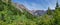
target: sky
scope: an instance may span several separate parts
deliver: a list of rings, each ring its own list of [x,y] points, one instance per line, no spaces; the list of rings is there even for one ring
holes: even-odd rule
[[[12,0],[12,2],[22,4],[27,8],[30,10],[47,10],[49,6],[51,8],[49,9],[54,9],[56,5],[57,0]],[[58,0],[59,5],[60,4],[60,0]]]

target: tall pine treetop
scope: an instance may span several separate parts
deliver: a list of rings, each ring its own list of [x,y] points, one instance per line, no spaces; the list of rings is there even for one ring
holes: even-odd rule
[[[56,10],[58,6],[59,8],[58,0],[57,1],[56,6]]]

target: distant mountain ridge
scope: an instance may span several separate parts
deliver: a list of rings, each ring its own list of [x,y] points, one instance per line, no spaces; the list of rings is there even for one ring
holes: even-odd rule
[[[33,15],[40,16],[46,14],[46,11],[42,10],[32,10]]]
[[[43,11],[45,10],[30,10],[28,9],[22,4],[15,3],[15,5],[18,9],[19,10],[23,13],[25,11],[26,11],[33,15],[37,16],[41,16],[47,14],[47,11],[49,10]],[[50,10],[53,12],[55,10]]]
[[[44,11],[45,10],[32,10],[31,13],[32,11],[33,15],[40,16],[47,14],[48,10]],[[51,12],[54,12],[54,10],[51,10]]]

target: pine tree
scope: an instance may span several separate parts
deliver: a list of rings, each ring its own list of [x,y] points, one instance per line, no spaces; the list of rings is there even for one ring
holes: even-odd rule
[[[54,14],[55,12],[54,16],[55,20],[55,25],[60,25],[60,8],[58,4],[58,1],[57,1],[55,10]]]
[[[49,7],[48,6],[47,14],[49,15],[53,14],[52,13]]]
[[[57,1],[55,9],[57,9],[59,7],[58,0]]]

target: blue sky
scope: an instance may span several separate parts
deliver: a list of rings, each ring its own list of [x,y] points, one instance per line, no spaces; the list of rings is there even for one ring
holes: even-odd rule
[[[30,10],[47,10],[49,6],[51,9],[54,9],[55,5],[56,7],[56,2],[57,0],[12,0],[12,2],[17,3],[23,4],[24,6]],[[60,4],[60,0],[58,0],[59,4]]]

